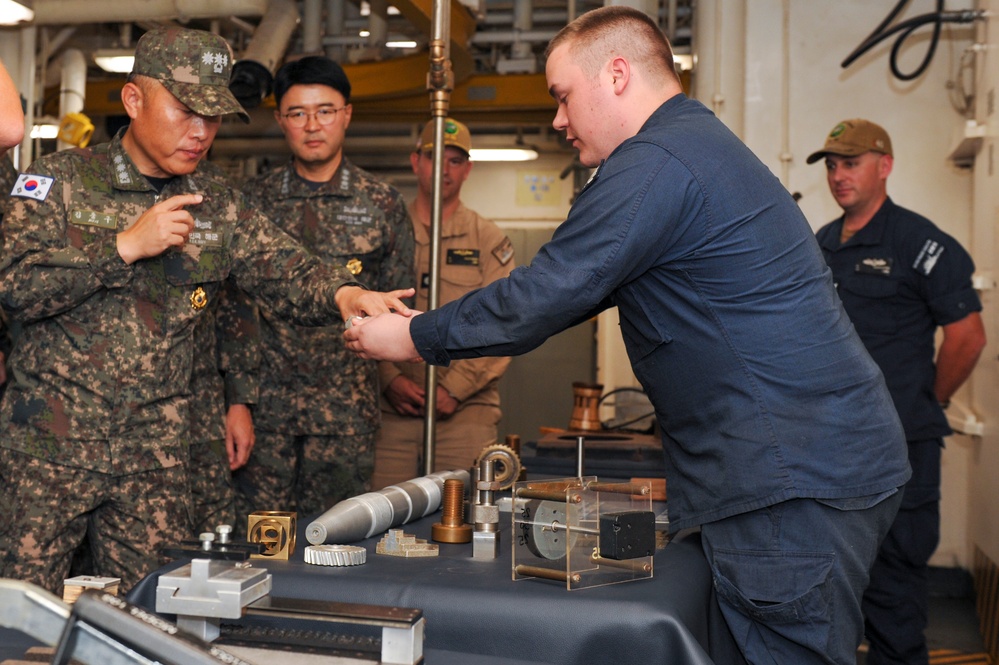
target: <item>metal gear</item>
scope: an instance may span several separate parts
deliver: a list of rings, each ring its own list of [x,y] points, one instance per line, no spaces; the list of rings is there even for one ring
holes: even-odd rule
[[[493,460],[495,472],[495,481],[500,483],[500,489],[505,490],[510,489],[521,473],[522,463],[516,452],[511,448],[503,444],[494,444],[483,447],[474,465],[478,466],[485,460]]]
[[[304,561],[308,564],[328,566],[351,566],[364,564],[366,560],[366,549],[360,546],[344,545],[329,545],[320,544],[305,547],[304,556]]]

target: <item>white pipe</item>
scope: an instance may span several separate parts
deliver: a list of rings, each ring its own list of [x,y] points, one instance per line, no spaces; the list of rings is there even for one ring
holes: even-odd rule
[[[33,162],[33,146],[30,133],[35,121],[36,57],[37,28],[33,26],[25,26],[20,29],[20,78],[21,93],[27,101],[25,116],[25,137],[20,146],[18,169],[23,171]]]
[[[781,181],[785,188],[789,188],[790,170],[792,157],[790,145],[790,69],[791,65],[790,58],[790,0],[782,0],[782,42],[783,46],[782,59],[781,92],[781,151],[780,155],[781,167]]]
[[[512,57],[516,59],[530,58],[532,50],[531,43],[516,36],[522,33],[529,33],[533,28],[532,5],[531,0],[515,0],[513,10],[513,25],[515,37],[511,50]]]
[[[346,16],[345,0],[327,0],[326,37],[342,36],[345,30]],[[327,57],[338,62],[345,60],[346,49],[340,46],[332,45],[326,45],[325,49]]]
[[[70,113],[81,112],[84,107],[86,87],[86,60],[83,53],[79,49],[72,48],[64,51],[61,60],[59,115],[60,120]],[[59,140],[57,144],[57,149],[62,150],[72,147],[72,144]]]
[[[139,2],[132,0],[103,0],[99,2],[92,0],[34,0],[35,25],[50,25],[54,24],[132,22],[152,20],[208,18],[230,15],[264,15],[269,5],[269,0],[212,0],[208,2],[201,0],[143,0]]]
[[[302,50],[304,54],[317,54],[321,52],[322,46],[322,0],[303,0],[303,7],[302,34],[303,43]]]
[[[384,46],[387,40],[388,30],[388,3],[384,0],[369,0],[369,5],[370,11],[368,19],[368,29],[369,33],[368,40],[368,46],[379,47]]]
[[[268,8],[256,30],[251,41],[239,59],[256,62],[265,67],[271,74],[275,73],[284,55],[292,34],[297,26],[299,15],[297,4],[292,0],[270,0]]]

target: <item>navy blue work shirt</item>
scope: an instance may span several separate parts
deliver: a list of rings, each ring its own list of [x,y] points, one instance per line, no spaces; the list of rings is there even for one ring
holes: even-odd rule
[[[946,436],[952,432],[934,393],[935,371],[935,332],[937,327],[956,322],[983,308],[972,285],[973,261],[961,245],[926,218],[895,204],[889,198],[870,221],[845,243],[839,243],[844,218],[833,221],[819,230],[817,237],[844,306],[864,344],[882,371],[909,440],[921,440]]]
[[[796,498],[849,498],[877,494],[903,485],[909,475],[904,436],[881,374],[860,341],[841,306],[811,229],[786,190],[761,162],[705,106],[680,94],[663,103],[634,137],[624,142],[608,157],[575,202],[568,217],[528,267],[411,321],[410,331],[417,350],[428,363],[445,364],[456,358],[525,353],[556,333],[616,304],[619,309],[623,336],[635,373],[652,401],[662,430],[669,491],[670,528],[674,531]]]

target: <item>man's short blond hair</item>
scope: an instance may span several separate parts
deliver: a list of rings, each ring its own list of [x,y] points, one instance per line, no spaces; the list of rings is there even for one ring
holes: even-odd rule
[[[672,49],[666,36],[652,18],[643,12],[627,6],[607,6],[585,13],[563,28],[548,44],[545,53],[546,60],[557,47],[567,45],[574,60],[588,76],[596,76],[599,70],[613,57],[623,56],[654,78],[670,79],[679,84],[674,63]]]

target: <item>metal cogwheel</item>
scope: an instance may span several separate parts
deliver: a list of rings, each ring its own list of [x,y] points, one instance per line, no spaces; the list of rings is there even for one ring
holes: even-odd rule
[[[364,564],[366,560],[366,549],[360,546],[344,545],[324,545],[313,545],[305,547],[304,556],[304,561],[308,564],[328,566],[351,566]]]
[[[493,460],[495,472],[495,481],[500,483],[501,489],[505,490],[510,489],[519,476],[522,468],[521,460],[513,449],[503,444],[493,444],[484,447],[474,465],[478,466],[485,460]]]

